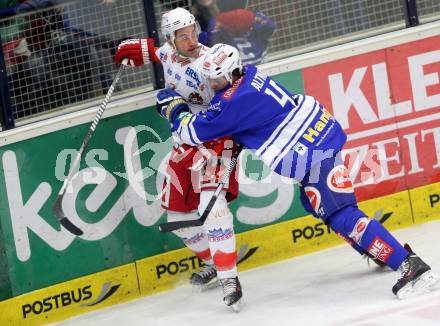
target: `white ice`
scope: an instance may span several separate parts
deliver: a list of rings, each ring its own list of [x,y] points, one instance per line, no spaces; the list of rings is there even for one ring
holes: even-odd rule
[[[239,277],[242,284],[245,303],[243,310],[238,313],[231,312],[223,303],[221,289],[217,288],[203,293],[193,293],[189,286],[181,286],[175,290],[158,294],[79,316],[58,324],[63,325],[99,326],[124,325],[176,325],[180,326],[247,325],[257,326],[262,325],[313,325],[402,326],[409,325],[413,326],[440,325],[440,285],[434,291],[414,298],[399,300],[392,294],[391,289],[398,277],[396,272],[379,270],[373,265],[368,266],[366,262],[346,244],[334,248],[240,273]],[[440,272],[440,221],[436,221],[393,232],[401,242],[408,242],[416,253],[431,266],[434,271]]]

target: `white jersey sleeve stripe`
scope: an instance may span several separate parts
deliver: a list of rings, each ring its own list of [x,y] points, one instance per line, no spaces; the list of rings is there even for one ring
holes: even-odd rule
[[[283,149],[281,153],[277,156],[271,165],[273,168],[277,166],[283,158],[292,148],[299,140],[299,139],[304,133],[306,129],[317,115],[318,115],[320,111],[320,107],[319,105],[315,100],[315,104],[312,112],[309,116],[306,121],[300,128],[296,134],[291,139],[286,145]]]
[[[199,141],[198,137],[194,137],[189,126],[189,124],[193,122],[195,119],[196,115],[193,115],[190,119],[189,123],[184,125],[180,124],[177,130],[177,132],[182,141],[188,144],[193,145],[197,145],[201,143],[203,142],[196,143]]]
[[[196,116],[195,114],[190,120],[188,124],[190,134],[193,136],[193,139],[196,144],[200,144],[203,143],[198,137],[195,129],[194,128],[193,124],[195,120]]]
[[[320,108],[316,109],[315,104],[315,99],[311,97],[306,97],[302,104],[301,110],[296,111],[299,112],[295,118],[290,120],[284,127],[280,133],[276,135],[274,141],[269,145],[267,149],[260,157],[269,167],[271,166],[276,157],[278,157],[286,146],[289,144],[294,137],[299,138],[302,134],[305,128],[304,125],[308,126],[311,121],[318,112]]]
[[[261,156],[263,153],[268,147],[268,146],[272,144],[275,139],[290,121],[299,110],[303,104],[305,99],[304,95],[303,98],[300,104],[296,109],[291,111],[286,117],[282,123],[277,126],[277,127],[271,135],[264,143],[255,153],[257,156]]]

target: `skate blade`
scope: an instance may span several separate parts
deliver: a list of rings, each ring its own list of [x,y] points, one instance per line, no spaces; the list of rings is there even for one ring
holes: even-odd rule
[[[220,286],[220,282],[217,278],[212,280],[209,283],[201,285],[192,285],[192,291],[195,293],[199,293],[204,292],[209,290]]]
[[[413,282],[408,284],[404,287],[396,294],[399,299],[404,299],[420,295],[421,294],[426,293],[434,289],[434,286],[439,282],[440,278],[438,275],[429,270],[420,276],[417,280]]]
[[[241,311],[242,310],[244,306],[244,302],[242,298],[240,299],[236,302],[234,304],[230,305],[230,309],[231,308],[233,312],[237,313]]]

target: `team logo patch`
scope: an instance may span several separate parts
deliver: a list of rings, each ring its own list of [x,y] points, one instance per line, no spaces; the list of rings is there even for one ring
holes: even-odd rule
[[[210,242],[214,242],[221,241],[231,238],[234,234],[234,232],[232,228],[226,228],[224,231],[222,228],[218,228],[218,229],[215,228],[211,230],[208,230],[207,235],[208,233],[208,239]]]
[[[317,188],[307,186],[307,187],[304,188],[306,194],[314,210],[318,213],[321,203],[321,195]]]
[[[351,239],[352,239],[357,243],[359,244],[364,233],[370,221],[370,219],[369,219],[365,217],[359,219],[354,227],[352,231],[349,235]]]
[[[192,92],[188,97],[188,102],[192,103],[193,104],[203,104],[203,99],[200,94],[196,92]]]
[[[353,193],[353,188],[352,183],[349,174],[348,169],[343,165],[338,165],[331,170],[327,178],[327,184],[330,189],[335,192],[348,193]]]
[[[375,238],[368,249],[368,252],[375,258],[380,260],[381,261],[386,263],[390,255],[393,253],[394,249],[379,237],[375,237]]]
[[[293,148],[294,151],[298,153],[298,154],[302,156],[306,153],[307,153],[308,147],[304,145],[299,142],[298,142]]]

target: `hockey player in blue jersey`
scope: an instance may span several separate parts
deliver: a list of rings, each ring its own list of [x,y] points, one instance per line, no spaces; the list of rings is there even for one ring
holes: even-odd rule
[[[275,23],[261,12],[254,12],[248,9],[242,8],[235,8],[232,10],[221,12],[214,18],[209,21],[207,30],[200,34],[199,40],[203,45],[211,46],[217,43],[226,43],[239,49],[242,62],[256,65],[265,61],[266,53],[270,40],[275,30]]]
[[[211,48],[204,60],[202,70],[210,85],[216,92],[206,112],[195,114],[190,113],[186,104],[178,94],[168,89],[158,92],[158,111],[168,120],[183,142],[194,145],[231,134],[235,142],[240,143],[252,151],[272,169],[279,174],[297,180],[300,184],[301,200],[306,210],[322,220],[336,232],[352,244],[355,249],[362,253],[367,253],[402,274],[391,290],[399,299],[431,289],[440,279],[423,260],[412,251],[408,245],[402,246],[378,220],[368,218],[358,207],[347,169],[344,165],[340,152],[346,141],[346,136],[338,122],[323,107],[314,97],[298,94],[291,94],[283,87],[251,65],[242,66],[238,50],[226,44],[217,44]]]

